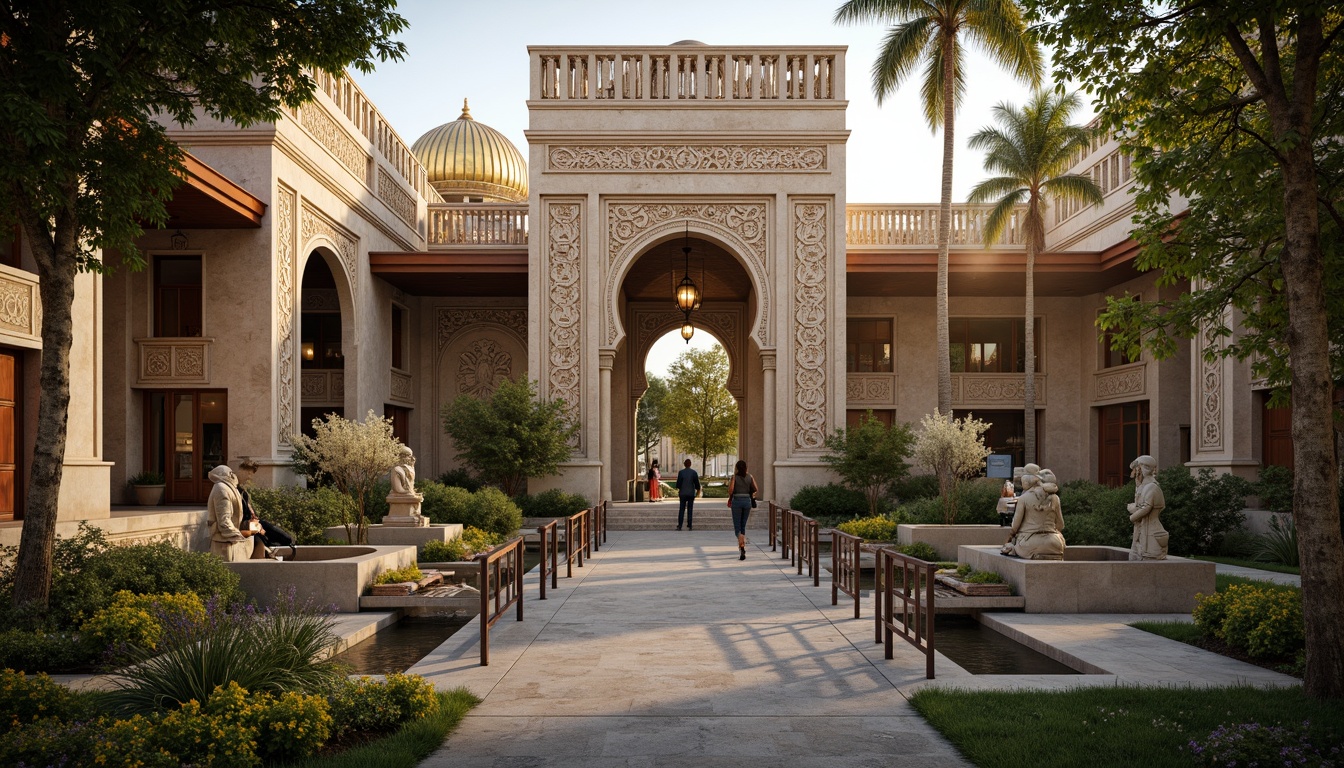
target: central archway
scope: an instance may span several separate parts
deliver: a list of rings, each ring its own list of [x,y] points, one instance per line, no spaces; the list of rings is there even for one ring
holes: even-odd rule
[[[683,316],[672,301],[672,272],[680,276],[685,229],[677,233],[666,233],[630,260],[614,297],[614,318],[624,332],[619,334],[613,354],[611,413],[611,491],[613,499],[628,499],[628,480],[637,477],[637,455],[635,429],[637,405],[647,388],[645,364],[650,348],[658,339],[682,326]],[[692,269],[694,279],[702,283],[703,306],[692,315],[692,325],[716,338],[726,351],[730,368],[727,388],[738,404],[739,424],[737,454],[749,462],[763,454],[763,393],[761,353],[750,331],[761,315],[760,296],[748,264],[722,242],[693,233],[689,240],[697,262],[703,262],[703,269]]]

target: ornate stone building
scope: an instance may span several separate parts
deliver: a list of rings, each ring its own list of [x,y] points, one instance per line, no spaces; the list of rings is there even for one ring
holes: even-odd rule
[[[543,397],[565,400],[581,427],[562,475],[533,483],[621,501],[635,472],[634,413],[646,386],[643,364],[651,343],[686,320],[671,293],[685,270],[702,292],[690,322],[725,346],[741,417],[739,455],[752,465],[767,497],[787,498],[801,486],[830,479],[821,458],[825,436],[870,408],[886,421],[916,422],[936,404],[933,343],[937,205],[859,205],[846,200],[845,50],[826,47],[713,47],[690,42],[660,47],[530,47],[528,156],[468,112],[408,144],[351,80],[322,75],[316,100],[272,123],[243,129],[206,120],[174,135],[190,151],[190,182],[178,192],[169,228],[144,235],[147,270],[80,279],[69,455],[61,515],[68,520],[108,518],[130,475],[148,468],[168,475],[168,503],[193,510],[206,498],[209,467],[248,456],[262,464],[261,483],[290,483],[290,437],[322,413],[387,415],[430,478],[456,465],[437,413],[453,397],[489,394],[505,377],[535,379]],[[1037,258],[1037,455],[1064,479],[1121,482],[1134,455],[1249,474],[1263,462],[1288,463],[1285,413],[1268,410],[1244,363],[1203,361],[1203,338],[1171,360],[1125,359],[1099,342],[1094,321],[1108,294],[1158,297],[1177,291],[1133,270],[1131,173],[1114,141],[1098,140],[1075,164],[1107,193],[1102,207],[1051,209],[1046,251]],[[990,444],[999,452],[1022,455],[1023,249],[1014,235],[987,248],[980,237],[986,207],[955,205],[951,262],[954,409],[991,420]],[[0,426],[12,402],[13,426],[0,439],[0,515],[19,501],[31,451],[23,437],[35,414],[38,309],[30,258],[18,242],[0,271],[0,385]],[[198,512],[113,517],[119,536],[187,530]],[[0,522],[0,541],[17,537],[17,525]],[[15,461],[4,465],[7,438]]]

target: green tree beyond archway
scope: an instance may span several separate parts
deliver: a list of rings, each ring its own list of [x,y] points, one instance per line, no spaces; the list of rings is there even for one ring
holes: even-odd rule
[[[723,348],[717,345],[707,350],[689,350],[678,357],[669,370],[668,388],[661,407],[663,432],[675,443],[701,458],[701,474],[705,473],[707,457],[736,450],[738,435],[738,411],[735,400],[726,387],[729,370],[729,360]]]

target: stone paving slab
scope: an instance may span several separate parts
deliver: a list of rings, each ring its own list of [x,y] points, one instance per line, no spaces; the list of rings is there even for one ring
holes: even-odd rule
[[[923,658],[912,649],[897,653],[903,660],[881,669],[812,601],[810,580],[797,584],[788,564],[753,544],[741,562],[731,532],[617,532],[574,579],[564,579],[546,602],[536,600],[535,573],[527,580],[524,622],[502,617],[491,634],[491,666],[479,667],[478,624],[469,625],[410,671],[428,676],[440,689],[465,686],[484,699],[425,766],[616,766],[741,765],[748,758],[754,766],[965,766],[957,752],[916,714],[890,675],[905,679],[904,667],[923,675]]]

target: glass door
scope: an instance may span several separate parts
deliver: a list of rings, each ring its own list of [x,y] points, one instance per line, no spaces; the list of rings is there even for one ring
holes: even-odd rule
[[[223,391],[186,390],[146,392],[145,429],[145,467],[162,471],[166,479],[166,502],[171,503],[193,503],[206,501],[211,489],[208,473],[216,466],[227,461],[227,393]]]

